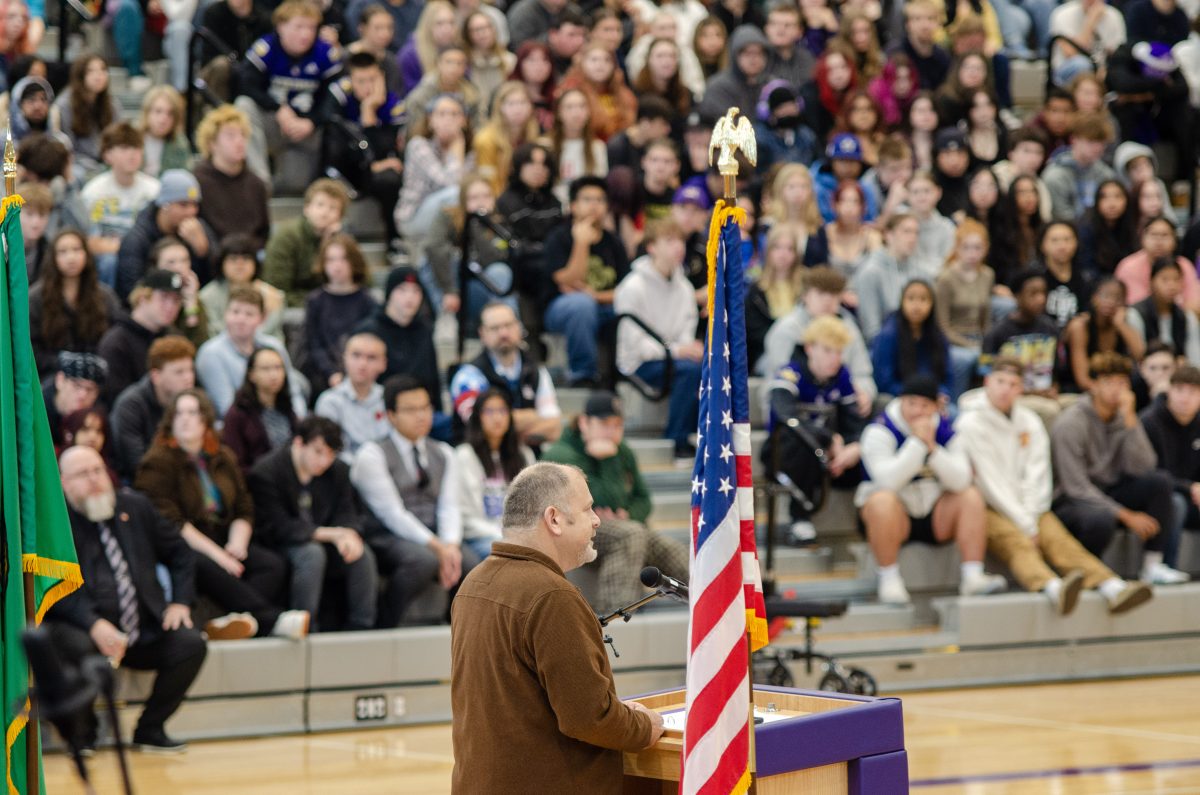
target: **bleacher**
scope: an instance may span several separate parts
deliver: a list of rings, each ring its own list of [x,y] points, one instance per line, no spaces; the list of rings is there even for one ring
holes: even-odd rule
[[[813,549],[777,548],[775,558],[776,587],[804,599],[849,599],[847,614],[825,621],[817,632],[821,649],[872,673],[884,694],[922,688],[1157,674],[1194,670],[1200,655],[1200,630],[1195,617],[1200,583],[1159,589],[1150,607],[1112,618],[1098,595],[1086,592],[1076,612],[1066,619],[1056,615],[1043,596],[1018,592],[982,598],[957,597],[958,554],[953,545],[937,548],[909,544],[900,555],[900,568],[915,602],[905,609],[874,604],[875,564],[857,528],[850,494],[835,492],[816,518],[819,544]],[[299,642],[271,639],[210,643],[208,660],[170,726],[172,734],[185,739],[255,736],[449,720],[449,627],[413,626],[394,630],[313,635]],[[621,694],[678,686],[684,676],[688,615],[683,608],[659,605],[608,629],[621,656],[611,659]],[[689,471],[673,466],[671,442],[656,438],[665,421],[666,405],[649,401],[624,384],[628,442],[635,452],[653,497],[652,527],[686,538],[689,512]],[[389,263],[376,208],[369,200],[358,200],[351,207],[345,226],[359,241],[380,285]],[[1015,61],[1012,66],[1013,95],[1020,112],[1037,106],[1045,93],[1046,63]],[[120,716],[131,724],[152,681],[152,674],[119,673]],[[1105,558],[1122,576],[1134,573],[1141,548],[1130,535],[1121,533]],[[113,67],[111,79],[127,116],[134,117],[142,99],[128,91],[123,70]],[[1185,532],[1179,567],[1200,576],[1200,540]],[[444,608],[444,595],[431,594],[414,605],[410,620],[437,616]],[[273,223],[299,215],[301,200],[275,197],[269,206]],[[453,327],[442,323],[437,331],[438,355],[445,366],[455,357]],[[582,407],[586,392],[560,389],[560,403],[568,417]],[[798,686],[814,686],[821,675],[793,662],[789,667]],[[801,645],[803,627],[798,625],[775,639],[776,646]],[[561,340],[549,338],[550,367],[561,366],[565,357]],[[51,26],[41,47],[47,56],[57,51],[57,30]],[[166,64],[150,62],[147,72],[161,80]],[[761,402],[754,399],[755,424],[761,428]],[[760,430],[753,438],[756,449],[765,438]],[[74,41],[68,53],[78,52],[82,42]],[[479,349],[468,345],[468,359]]]

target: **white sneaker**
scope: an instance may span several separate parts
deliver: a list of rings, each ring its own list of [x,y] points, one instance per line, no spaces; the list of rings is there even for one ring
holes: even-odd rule
[[[237,640],[249,638],[255,636],[258,631],[258,624],[255,618],[248,613],[232,613],[211,620],[204,626],[204,631],[209,640]]]
[[[1190,581],[1190,575],[1184,572],[1175,569],[1161,562],[1150,565],[1142,571],[1140,579],[1144,582],[1156,585],[1168,585],[1184,583]]]
[[[127,85],[130,93],[135,94],[145,94],[154,84],[153,79],[145,75],[129,76]]]
[[[889,605],[904,606],[911,604],[911,598],[902,579],[898,576],[879,580],[877,596],[880,603]]]
[[[962,578],[960,583],[959,594],[965,596],[982,595],[989,594],[1005,590],[1007,586],[1004,576],[983,572]]]
[[[308,611],[302,610],[288,610],[280,614],[275,624],[271,634],[275,636],[298,640],[307,636],[310,623],[310,615]]]
[[[792,523],[789,530],[788,543],[799,545],[810,545],[816,542],[817,532],[815,526],[811,521],[805,520],[800,520]]]

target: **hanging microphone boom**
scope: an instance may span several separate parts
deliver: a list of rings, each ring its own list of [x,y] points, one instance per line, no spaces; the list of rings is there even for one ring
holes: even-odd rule
[[[656,567],[648,566],[641,571],[640,578],[643,585],[650,588],[655,588],[685,603],[689,600],[688,585],[664,574]]]

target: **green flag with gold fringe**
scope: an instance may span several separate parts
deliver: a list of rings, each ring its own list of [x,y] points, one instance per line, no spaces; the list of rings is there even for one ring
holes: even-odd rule
[[[30,676],[20,637],[29,617],[39,624],[49,607],[82,584],[47,418],[31,347],[28,302],[29,289],[20,219],[21,198],[14,196],[5,198],[0,206],[0,270],[4,271],[0,283],[0,535],[4,548],[0,608],[0,662],[5,734],[5,766],[7,795],[29,795],[30,765],[27,692]],[[32,578],[32,600],[27,604],[26,575]],[[37,773],[38,789],[44,793],[39,769]],[[33,757],[40,767],[40,751],[36,748]]]

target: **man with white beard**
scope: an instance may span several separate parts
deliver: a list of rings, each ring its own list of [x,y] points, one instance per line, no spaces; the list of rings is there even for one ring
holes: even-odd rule
[[[177,530],[157,512],[146,498],[130,490],[115,490],[102,457],[93,449],[75,445],[60,456],[60,474],[84,585],[52,607],[45,623],[59,656],[74,665],[86,656],[98,654],[108,657],[113,665],[158,672],[132,737],[135,748],[146,752],[179,753],[187,746],[165,734],[165,721],[178,709],[206,657],[206,642],[192,624],[190,606],[194,593],[194,556]],[[91,711],[81,724],[79,740],[85,749],[96,746],[96,721]],[[171,595],[170,603],[155,575],[155,564],[162,563],[169,572]]]

